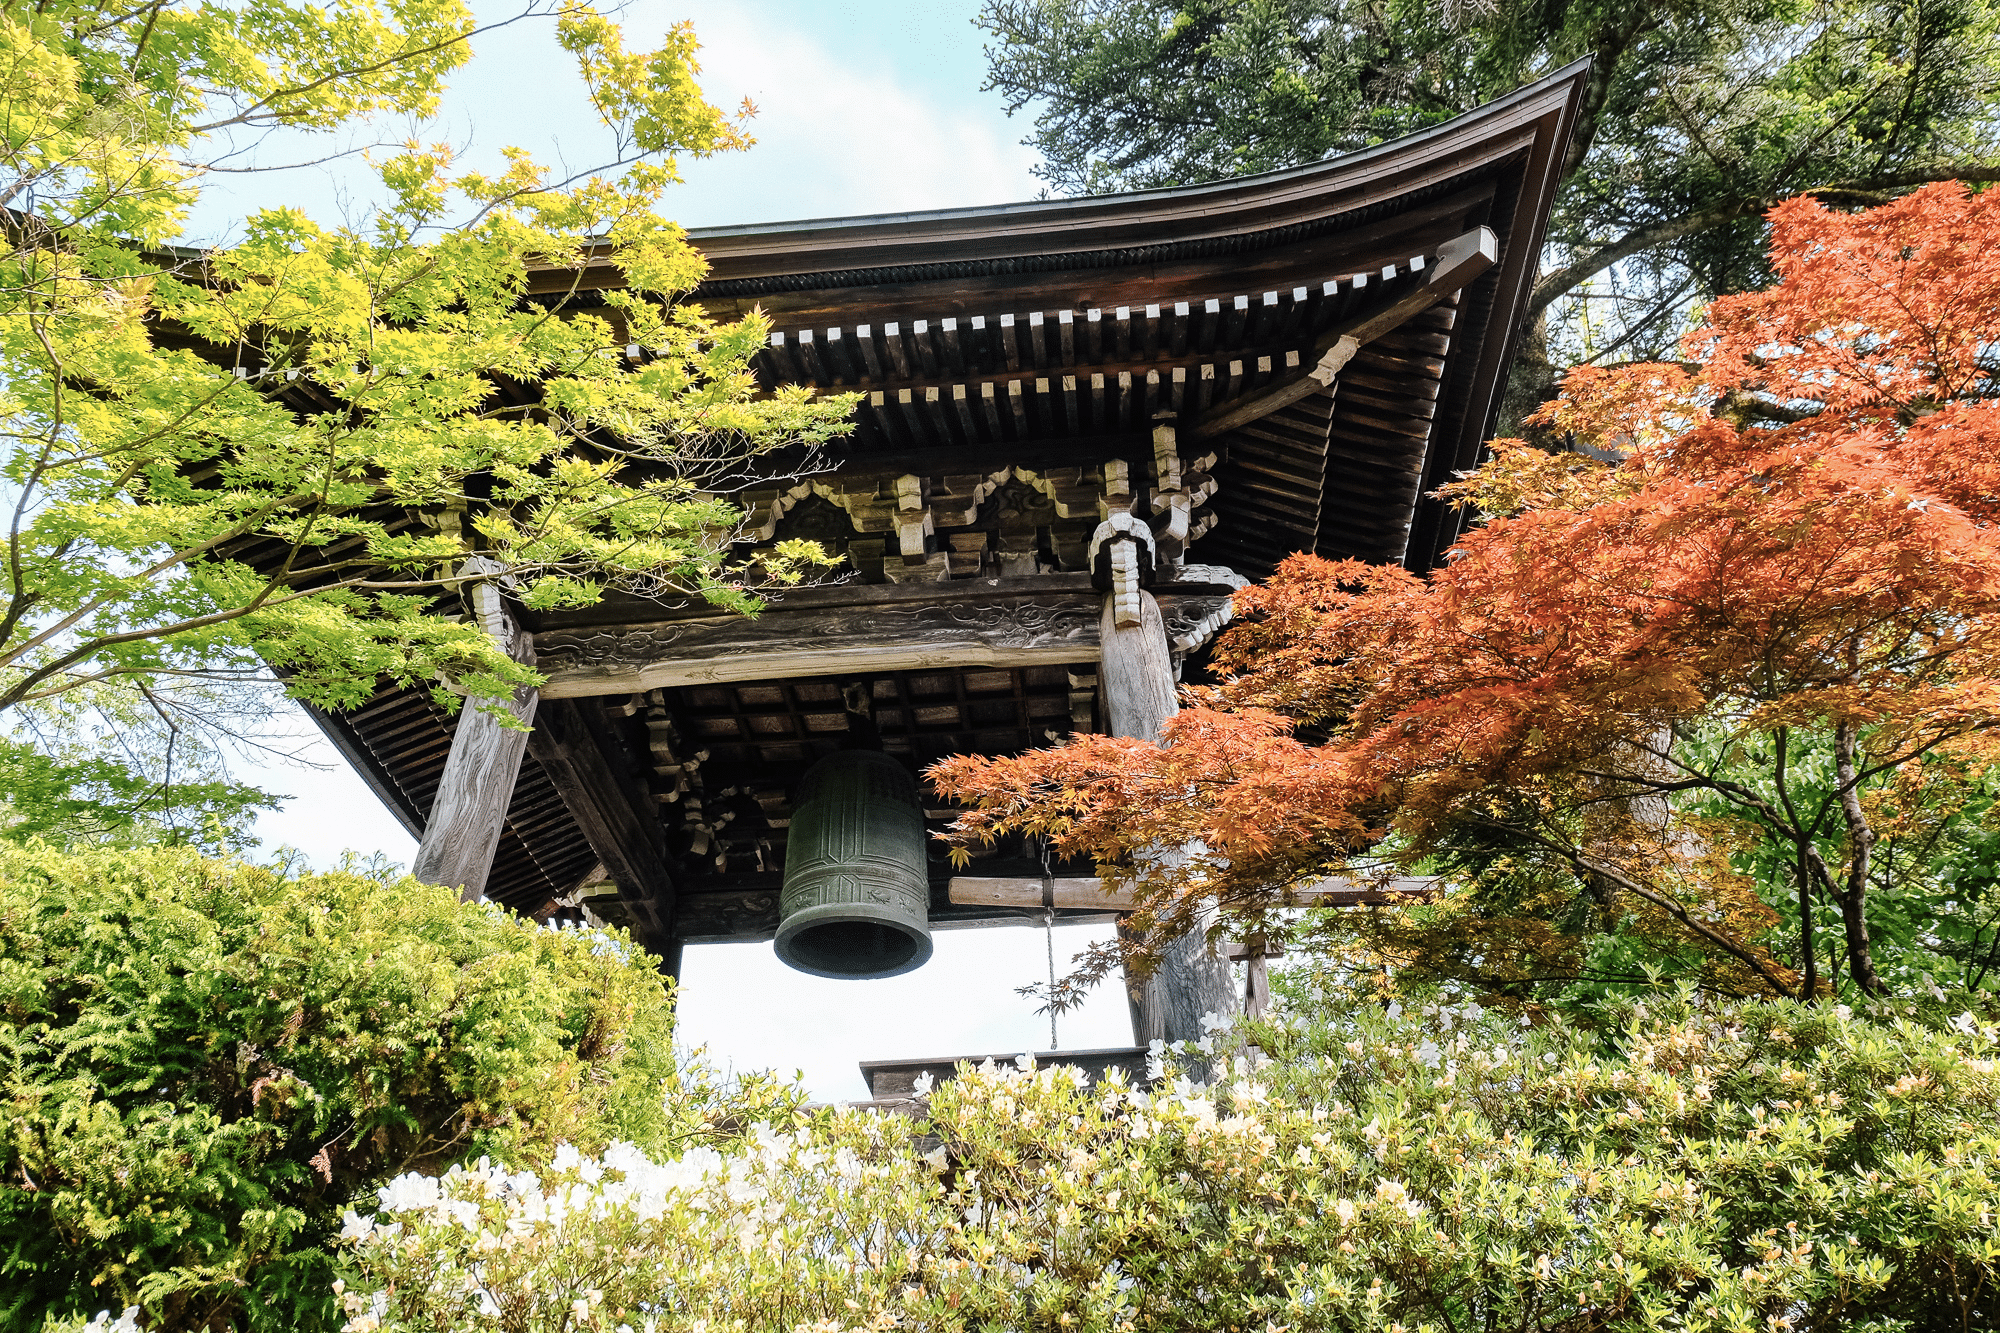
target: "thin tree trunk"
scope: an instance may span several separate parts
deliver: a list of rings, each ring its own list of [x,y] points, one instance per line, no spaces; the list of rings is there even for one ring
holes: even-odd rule
[[[1850,975],[1864,994],[1871,996],[1882,995],[1884,988],[1874,968],[1865,911],[1868,878],[1876,836],[1868,822],[1860,800],[1856,760],[1857,739],[1852,723],[1842,722],[1835,727],[1837,778],[1840,784],[1840,804],[1847,827],[1849,843],[1849,865],[1845,883],[1839,886],[1838,896],[1847,944]]]
[[[1522,425],[1523,419],[1557,394],[1557,374],[1549,353],[1548,315],[1545,310],[1532,314],[1522,332],[1515,355],[1508,369],[1496,431],[1502,436],[1532,436],[1535,431]]]
[[[1814,931],[1812,889],[1814,881],[1808,856],[1810,833],[1799,825],[1787,785],[1789,727],[1779,727],[1776,732],[1775,783],[1779,797],[1792,821],[1792,831],[1796,850],[1795,871],[1800,919],[1800,946],[1802,961],[1802,976],[1800,998],[1810,1002],[1816,998],[1818,986],[1816,944]]]

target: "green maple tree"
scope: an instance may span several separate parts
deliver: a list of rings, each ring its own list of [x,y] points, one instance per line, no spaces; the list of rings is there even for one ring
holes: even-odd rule
[[[767,332],[760,316],[720,325],[678,298],[701,278],[705,261],[657,208],[677,178],[676,159],[745,148],[744,122],[703,99],[690,26],[674,26],[656,51],[628,51],[616,25],[584,4],[539,9],[584,80],[611,142],[604,170],[563,179],[511,148],[497,172],[465,170],[445,147],[410,139],[375,160],[382,204],[337,228],[285,206],[247,217],[239,244],[195,252],[171,244],[233,134],[279,129],[326,136],[389,116],[427,116],[477,35],[459,0],[314,5],[258,0],[232,6],[157,3],[8,3],[0,13],[0,405],[9,524],[0,558],[0,708],[16,770],[36,768],[52,799],[126,818],[134,796],[226,814],[257,797],[153,771],[168,741],[79,757],[63,711],[97,696],[100,732],[152,713],[168,736],[196,731],[214,690],[280,673],[292,696],[335,710],[359,703],[384,679],[493,700],[536,678],[453,608],[467,559],[478,555],[529,608],[588,604],[608,589],[701,596],[728,608],[753,609],[756,580],[793,577],[810,550],[785,551],[751,575],[726,559],[735,508],[699,490],[702,480],[757,451],[839,435],[852,404],[791,389],[758,396],[749,367]],[[14,791],[17,821],[36,828],[62,819],[28,782]],[[609,270],[610,289],[578,301],[586,270]],[[37,744],[36,725],[70,736],[69,752]]]

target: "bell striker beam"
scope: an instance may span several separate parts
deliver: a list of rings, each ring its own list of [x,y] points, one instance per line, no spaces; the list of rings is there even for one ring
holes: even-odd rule
[[[1141,590],[1125,597],[1122,609],[1120,589],[1106,595],[1101,632],[1101,679],[1110,733],[1157,742],[1165,723],[1178,712],[1172,663],[1163,619],[1154,596]],[[1204,1035],[1200,1021],[1207,1013],[1230,1013],[1237,1006],[1229,965],[1214,956],[1204,933],[1197,929],[1167,944],[1154,974],[1131,991],[1135,1043],[1195,1041]]]
[[[460,715],[443,772],[411,870],[418,880],[456,888],[464,902],[481,901],[519,774],[529,732],[503,726],[492,712],[468,699]],[[503,571],[499,563],[477,556],[461,570],[468,579],[465,596],[483,628],[519,663],[534,666],[533,636],[509,616],[494,577]],[[533,725],[539,692],[524,685],[500,706],[522,727]]]

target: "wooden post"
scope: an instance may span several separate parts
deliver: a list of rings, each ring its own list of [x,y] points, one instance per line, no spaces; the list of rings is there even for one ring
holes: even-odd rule
[[[504,728],[492,714],[469,698],[461,711],[445,767],[411,870],[416,879],[457,888],[463,902],[481,901],[515,786],[529,732]],[[535,660],[532,635],[507,615],[498,585],[484,578],[465,589],[464,597],[481,624],[518,661],[531,667]],[[521,724],[533,723],[539,692],[522,686],[503,707]],[[463,567],[468,577],[500,573],[498,563],[477,556]]]
[[[1110,733],[1158,742],[1164,723],[1178,712],[1171,657],[1160,607],[1151,595],[1140,591],[1138,623],[1122,626],[1117,623],[1117,593],[1106,596],[1101,622],[1102,688]],[[1208,1013],[1229,1013],[1237,1006],[1229,965],[1216,958],[1200,928],[1168,944],[1153,977],[1130,991],[1135,1043],[1195,1041],[1204,1035],[1200,1020]],[[1203,915],[1212,920],[1212,908]]]
[[[1223,956],[1232,961],[1244,961],[1246,965],[1246,982],[1243,1000],[1244,1014],[1253,1019],[1260,1018],[1268,1008],[1270,996],[1267,959],[1283,956],[1283,950],[1269,944],[1265,936],[1257,934],[1244,941],[1227,943],[1223,949]]]

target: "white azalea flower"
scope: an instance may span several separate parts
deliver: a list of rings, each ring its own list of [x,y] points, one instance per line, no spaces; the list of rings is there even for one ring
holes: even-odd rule
[[[424,1210],[435,1206],[441,1197],[439,1183],[436,1178],[412,1172],[397,1177],[378,1190],[378,1200],[384,1212],[407,1212]]]

